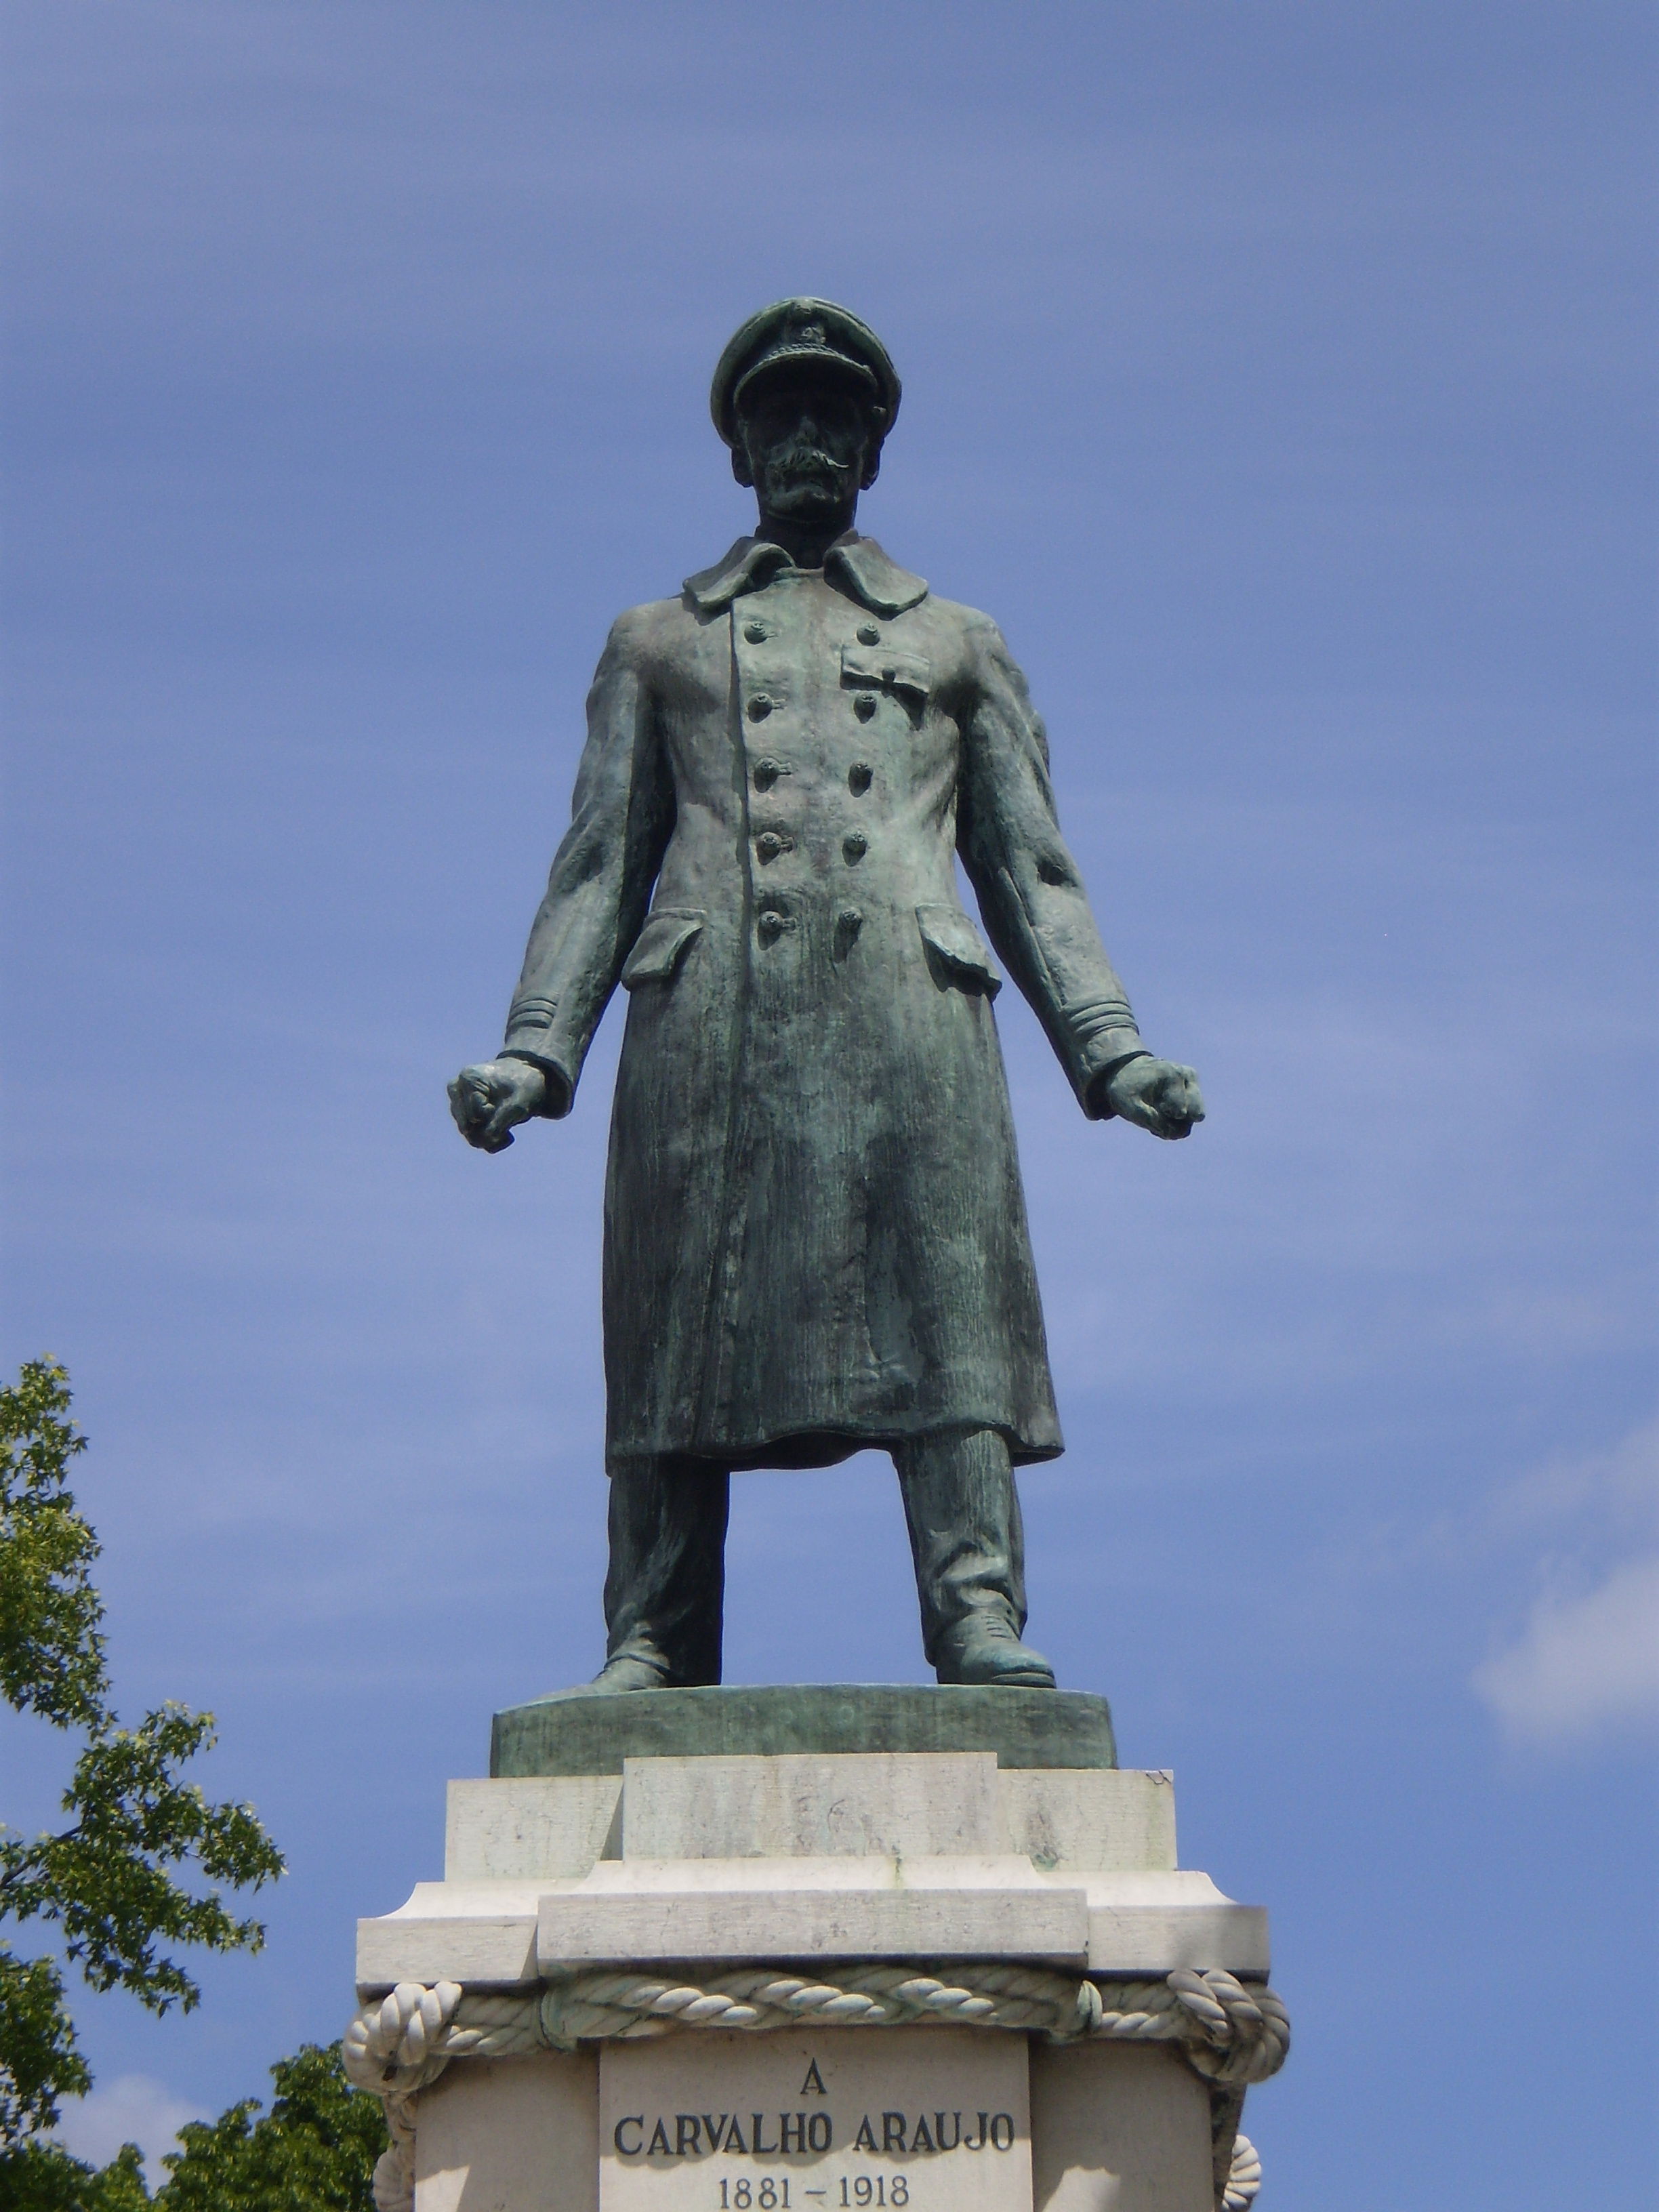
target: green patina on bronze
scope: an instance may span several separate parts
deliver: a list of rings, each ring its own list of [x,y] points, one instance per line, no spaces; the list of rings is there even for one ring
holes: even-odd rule
[[[625,1758],[892,1753],[994,1752],[1003,1767],[1111,1769],[1118,1764],[1109,1707],[1105,1698],[1079,1692],[1029,1689],[872,1685],[805,1685],[661,1690],[623,1697],[577,1691],[513,1707],[493,1717],[491,1771],[495,1778],[621,1773]]]
[[[719,363],[711,407],[738,480],[757,492],[757,528],[670,597],[634,608],[617,620],[594,680],[570,826],[556,853],[496,1060],[464,1070],[450,1090],[462,1133],[483,1152],[504,1151],[516,1125],[569,1113],[596,1026],[619,988],[629,1001],[612,1111],[605,1221],[604,1304],[611,1502],[608,1691],[718,1684],[727,1477],[738,1468],[826,1467],[872,1445],[894,1455],[914,1551],[927,1654],[945,1684],[1052,1686],[1048,1662],[1024,1645],[1023,1540],[1012,1468],[1062,1449],[994,1005],[1006,974],[1037,1012],[1085,1115],[1183,1138],[1204,1113],[1194,1073],[1146,1050],[1059,825],[1046,735],[1019,669],[988,617],[939,596],[854,526],[860,492],[874,483],[902,393],[894,365],[872,331],[833,302],[781,301],[744,325]],[[958,894],[958,866],[973,889],[977,921]]]

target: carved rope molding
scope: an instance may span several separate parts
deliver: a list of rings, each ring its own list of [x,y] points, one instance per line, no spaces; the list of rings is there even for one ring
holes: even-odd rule
[[[550,1980],[536,1991],[503,1996],[467,1992],[456,1983],[403,1983],[355,2015],[343,2037],[343,2066],[353,2084],[383,2098],[392,2144],[377,2166],[374,2188],[378,2212],[409,2212],[414,2199],[414,2099],[457,2057],[510,2057],[547,2049],[570,2051],[584,2041],[641,2039],[702,2028],[755,2033],[805,2022],[876,2027],[936,2022],[1040,2033],[1051,2043],[1097,2039],[1172,2042],[1211,2088],[1218,2212],[1246,2212],[1260,2185],[1260,2163],[1247,2139],[1236,2134],[1245,2088],[1277,2073],[1289,2051],[1290,2029],[1285,2005],[1264,1983],[1245,1983],[1224,1971],[1180,1969],[1158,1980],[1085,1979],[1022,1966],[953,1964],[949,1980],[917,1966],[880,1962],[838,1967],[834,1984],[767,1967],[732,1970],[694,1986],[630,1971],[577,1972]]]

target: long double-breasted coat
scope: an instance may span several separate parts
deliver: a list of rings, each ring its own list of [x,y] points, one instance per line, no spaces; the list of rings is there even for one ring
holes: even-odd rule
[[[959,854],[992,944],[1045,1026],[1087,1114],[1105,1117],[1104,1076],[1141,1044],[1055,818],[1044,732],[995,624],[935,595],[867,539],[848,533],[817,571],[798,570],[776,544],[745,538],[674,599],[634,608],[616,623],[595,678],[572,818],[533,927],[504,1048],[545,1069],[552,1114],[568,1112],[591,1036],[618,981],[630,995],[610,1137],[604,1284],[610,1455],[690,1452],[734,1465],[823,1465],[861,1447],[967,1424],[1002,1430],[1018,1462],[1061,1450],[993,1001],[1001,975],[957,890]]]

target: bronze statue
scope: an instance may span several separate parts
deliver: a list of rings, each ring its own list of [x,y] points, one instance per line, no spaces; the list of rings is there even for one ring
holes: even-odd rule
[[[572,817],[532,931],[501,1054],[451,1085],[453,1112],[469,1143],[499,1152],[520,1121],[568,1114],[590,1039],[618,981],[630,997],[612,1114],[605,1211],[604,1298],[611,1499],[605,1690],[718,1683],[729,1473],[830,1465],[869,1445],[889,1449],[898,1472],[915,1557],[927,1656],[942,1682],[1053,1686],[1049,1665],[1025,1644],[1022,1528],[1012,1468],[1062,1450],[993,1005],[1004,963],[1040,1017],[1086,1114],[1182,1139],[1204,1114],[1194,1072],[1147,1054],[1057,823],[1044,731],[997,627],[984,615],[939,598],[853,526],[900,404],[900,380],[874,332],[828,301],[778,301],[743,325],[718,363],[711,406],[738,480],[757,490],[758,526],[672,598],[623,614],[595,675]],[[974,889],[992,954],[957,894],[957,856]]]

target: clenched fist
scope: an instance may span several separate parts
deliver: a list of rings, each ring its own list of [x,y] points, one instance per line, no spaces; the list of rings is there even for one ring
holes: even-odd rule
[[[1145,1054],[1119,1066],[1106,1085],[1105,1097],[1117,1115],[1168,1140],[1188,1137],[1193,1126],[1206,1116],[1195,1070]]]
[[[546,1103],[547,1089],[544,1071],[527,1060],[510,1058],[465,1067],[447,1086],[452,1114],[467,1143],[493,1154],[513,1145],[512,1127],[542,1112]]]

